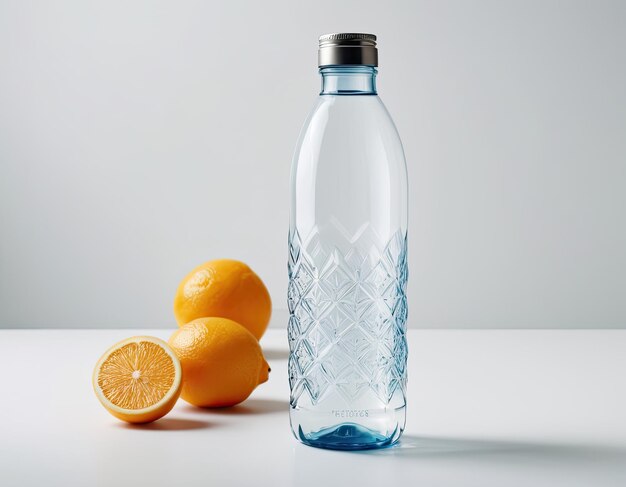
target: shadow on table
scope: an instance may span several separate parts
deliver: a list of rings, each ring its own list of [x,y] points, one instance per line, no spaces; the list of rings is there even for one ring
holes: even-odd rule
[[[376,456],[408,457],[413,459],[426,458],[453,458],[508,459],[521,462],[542,462],[561,461],[578,462],[615,461],[626,462],[626,450],[622,448],[604,446],[507,441],[464,438],[451,438],[404,435],[398,444],[386,449],[362,451],[357,454]]]
[[[508,485],[526,485],[536,487],[626,485],[626,450],[604,446],[557,444],[535,442],[490,440],[486,439],[435,437],[422,437],[406,435],[398,445],[386,449],[355,452],[341,452],[315,449],[302,445],[294,448],[293,484],[302,487],[316,487],[322,485],[343,485],[337,482],[338,472],[347,472],[345,478],[341,477],[345,485],[372,486],[384,485],[394,479],[406,479],[406,485],[421,486],[443,485],[497,487]]]
[[[210,423],[205,421],[179,418],[163,418],[154,422],[145,424],[117,423],[117,427],[135,430],[158,431],[180,431],[200,429],[205,429],[214,426]]]
[[[251,398],[236,406],[220,408],[203,408],[191,406],[185,406],[185,411],[206,414],[227,415],[253,415],[279,413],[287,413],[289,408],[288,402],[270,399]]]

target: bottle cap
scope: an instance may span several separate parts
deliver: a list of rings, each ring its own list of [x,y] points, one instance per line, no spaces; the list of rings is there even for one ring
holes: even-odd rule
[[[378,66],[378,54],[376,46],[376,36],[372,34],[358,33],[337,33],[324,35],[319,38],[318,67],[338,65],[355,65]]]

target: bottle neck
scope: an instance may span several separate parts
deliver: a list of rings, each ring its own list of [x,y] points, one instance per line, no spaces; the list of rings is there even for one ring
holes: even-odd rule
[[[377,72],[376,68],[372,66],[356,65],[346,66],[326,66],[319,69],[322,79],[322,87],[320,95],[376,95],[376,84],[375,80]]]

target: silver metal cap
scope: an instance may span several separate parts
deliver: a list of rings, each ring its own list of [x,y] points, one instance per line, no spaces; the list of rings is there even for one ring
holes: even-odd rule
[[[337,33],[324,35],[319,38],[318,67],[337,65],[359,65],[378,66],[378,52],[376,46],[376,36],[372,34],[358,33]]]

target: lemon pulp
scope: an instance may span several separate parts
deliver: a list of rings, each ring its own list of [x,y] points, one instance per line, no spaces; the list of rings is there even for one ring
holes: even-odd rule
[[[98,377],[98,385],[105,397],[113,404],[121,408],[131,410],[147,408],[159,402],[170,390],[175,380],[176,370],[171,356],[159,345],[145,341],[141,341],[127,344],[112,352],[101,365]]]

